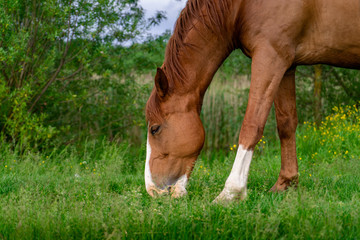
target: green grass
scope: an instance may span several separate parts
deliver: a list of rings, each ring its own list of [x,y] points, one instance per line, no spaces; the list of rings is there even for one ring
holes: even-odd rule
[[[152,199],[145,191],[143,175],[145,155],[145,148],[133,150],[125,144],[118,145],[105,142],[86,142],[81,148],[69,147],[62,149],[55,149],[49,154],[27,152],[20,154],[5,144],[0,147],[0,239],[174,239],[316,239],[360,239],[360,147],[359,113],[343,118],[340,110],[324,123],[323,128],[314,130],[312,125],[308,123],[298,128],[297,134],[300,180],[299,187],[280,194],[269,193],[268,191],[277,179],[280,167],[280,159],[279,142],[268,142],[265,135],[264,141],[257,147],[250,171],[248,186],[248,196],[246,200],[224,205],[212,204],[212,200],[219,194],[232,167],[235,151],[228,150],[202,153],[195,168],[187,189],[189,194],[181,199],[172,199],[168,196]],[[334,127],[331,122],[339,123]]]

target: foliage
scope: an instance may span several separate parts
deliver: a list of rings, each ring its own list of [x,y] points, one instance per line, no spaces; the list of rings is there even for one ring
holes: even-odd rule
[[[251,165],[248,186],[248,195],[247,200],[224,205],[210,203],[220,192],[231,169],[236,151],[228,149],[221,152],[204,152],[199,159],[189,182],[187,197],[179,199],[167,197],[151,199],[145,191],[143,176],[145,153],[145,143],[140,149],[132,150],[127,143],[117,144],[106,141],[91,141],[83,143],[83,147],[68,146],[63,149],[54,149],[48,154],[30,151],[23,155],[11,149],[5,144],[0,146],[0,233],[2,238],[9,239],[117,239],[122,238],[135,239],[192,239],[196,238],[213,239],[217,238],[256,239],[356,239],[360,237],[359,221],[360,209],[359,179],[360,155],[359,142],[359,110],[353,106],[336,110],[324,121],[321,131],[313,127],[313,123],[308,123],[298,129],[297,136],[299,161],[300,185],[297,190],[291,189],[281,195],[267,192],[276,181],[280,167],[280,154],[278,142],[263,140],[265,149],[256,151]],[[328,154],[328,147],[336,148],[345,144],[347,148],[339,147],[342,154]],[[325,137],[327,140],[323,147],[320,143]],[[341,138],[332,139],[341,132]]]
[[[48,114],[48,121],[64,134],[60,143],[77,141],[86,139],[107,137],[110,140],[114,140],[121,141],[126,139],[135,143],[140,144],[142,140],[142,133],[141,129],[145,127],[143,110],[146,102],[150,86],[149,84],[139,84],[134,77],[129,75],[123,79],[110,76],[104,76],[100,78],[87,78],[72,82],[68,86],[69,91],[65,92],[67,94],[60,94],[57,90],[62,87],[54,83],[54,89],[51,89],[51,96],[44,98],[45,102],[49,102],[45,109]],[[50,99],[55,97],[57,101]]]
[[[333,113],[325,118],[321,123],[319,127],[315,127],[315,123],[305,122],[301,127],[311,134],[299,136],[298,137],[303,139],[302,144],[299,144],[298,148],[307,149],[306,155],[311,155],[311,163],[316,163],[319,154],[321,153],[322,158],[329,163],[330,163],[336,159],[350,160],[356,156],[351,154],[351,149],[356,148],[360,145],[360,112],[356,105],[351,106],[339,107],[333,107]]]
[[[217,75],[208,90],[205,96],[202,107],[201,118],[205,129],[206,137],[204,148],[207,149],[227,149],[229,143],[237,143],[238,136],[240,131],[241,123],[245,113],[247,102],[248,90],[248,86],[242,84],[243,80],[247,82],[246,77],[237,81],[227,81],[221,78],[221,76]]]
[[[323,116],[329,115],[332,111],[332,106],[343,106],[357,104],[360,100],[360,71],[338,68],[330,66],[322,65],[322,77],[321,102],[322,107],[321,114]],[[297,103],[299,122],[310,121],[314,120],[314,106],[315,102],[314,95],[314,68],[306,66],[300,66],[298,68],[296,81]]]
[[[2,126],[2,132],[11,137],[11,139],[14,144],[18,143],[19,147],[22,148],[25,146],[36,148],[40,147],[45,148],[49,146],[49,141],[53,135],[57,134],[57,130],[53,127],[49,125],[45,126],[43,122],[46,117],[46,114],[30,114],[27,110],[27,102],[29,101],[32,90],[27,84],[22,87],[23,88],[15,89],[8,94],[8,88],[3,84],[0,91],[0,100],[2,103],[2,108],[5,112],[11,112],[10,116],[2,123],[0,120],[0,126]],[[8,111],[10,107],[12,111]],[[17,142],[18,139],[21,142]]]
[[[53,119],[54,109],[47,109],[48,105],[58,106],[66,99],[74,95],[69,87],[84,85],[87,92],[85,81],[91,82],[95,75],[100,76],[99,82],[104,77],[106,82],[111,74],[119,79],[123,76],[121,70],[115,64],[121,62],[122,55],[117,55],[117,59],[106,65],[106,60],[113,52],[114,46],[129,41],[134,41],[143,34],[150,25],[156,24],[164,17],[162,13],[157,13],[155,17],[145,20],[143,11],[136,0],[53,0],[42,1],[36,0],[26,1],[11,0],[0,2],[0,24],[2,31],[0,35],[0,83],[1,88],[0,105],[0,124],[1,134],[10,140],[22,144],[32,143],[32,147],[43,143],[43,137],[38,141],[35,136],[28,137],[27,133],[37,134],[32,129],[42,129],[44,135],[53,135],[53,128],[50,123]],[[81,79],[82,83],[73,84]],[[22,123],[22,129],[16,126]]]
[[[120,48],[121,50],[120,56],[124,56],[122,63],[121,72],[124,74],[128,74],[129,72],[134,73],[137,75],[147,74],[156,72],[156,68],[161,66],[164,60],[165,48],[168,40],[170,36],[170,32],[165,32],[164,34],[156,37],[149,36],[146,41],[145,41],[140,44],[136,43],[127,48]],[[114,55],[114,57],[118,57],[118,55]],[[152,77],[150,80],[153,81]]]
[[[235,49],[224,62],[221,67],[219,73],[225,78],[230,78],[236,76],[250,75],[251,71],[251,59],[247,57],[238,49]]]

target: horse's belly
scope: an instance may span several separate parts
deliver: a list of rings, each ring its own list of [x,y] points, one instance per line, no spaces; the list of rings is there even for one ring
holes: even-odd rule
[[[335,0],[317,0],[315,10],[312,11],[312,15],[309,21],[305,21],[303,35],[297,45],[295,61],[298,64],[307,64],[322,63],[349,68],[360,68],[360,0],[347,0],[345,5],[344,1]]]
[[[306,47],[299,45],[296,51],[295,62],[296,65],[324,64],[332,65],[334,66],[347,68],[360,69],[360,47],[351,47],[345,48],[347,47],[340,48],[324,46],[318,46]]]

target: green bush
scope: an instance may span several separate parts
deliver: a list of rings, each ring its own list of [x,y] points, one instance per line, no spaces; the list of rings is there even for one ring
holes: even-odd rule
[[[149,26],[156,24],[165,16],[158,12],[154,18],[145,19],[143,10],[138,4],[137,0],[132,1],[120,0],[72,1],[66,0],[26,1],[10,0],[0,2],[0,27],[2,31],[0,36],[0,133],[4,139],[25,147],[45,147],[50,140],[58,143],[78,140],[90,135],[104,135],[104,131],[93,133],[99,129],[107,129],[108,125],[117,130],[111,130],[108,134],[110,139],[120,132],[126,132],[120,136],[125,136],[129,125],[139,125],[138,117],[131,117],[143,108],[143,103],[134,92],[141,90],[129,75],[130,69],[127,59],[129,51],[136,51],[115,46],[128,41],[133,41],[145,33]],[[109,101],[104,98],[108,98],[112,106],[102,103]],[[95,124],[97,118],[102,118]],[[124,118],[123,122],[117,119]]]
[[[82,140],[89,138],[102,138],[106,137],[110,140],[122,141],[126,139],[131,142],[140,144],[142,140],[142,130],[145,126],[144,121],[144,108],[150,87],[150,84],[140,84],[133,76],[129,75],[121,79],[115,76],[111,76],[98,78],[87,78],[69,83],[68,90],[60,94],[58,91],[59,87],[56,83],[51,90],[49,97],[44,98],[44,102],[49,102],[46,107],[46,111],[48,115],[47,121],[57,128],[64,134],[60,141],[65,142],[72,142]]]

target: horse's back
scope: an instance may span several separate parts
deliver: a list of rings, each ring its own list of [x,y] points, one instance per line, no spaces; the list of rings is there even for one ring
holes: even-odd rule
[[[241,22],[244,36],[240,36],[245,50],[250,55],[266,41],[272,46],[280,51],[287,51],[293,53],[293,61],[294,65],[324,63],[342,67],[355,68],[360,68],[360,0],[354,0],[261,0],[259,1],[247,1],[244,8],[241,12],[245,16]]]

